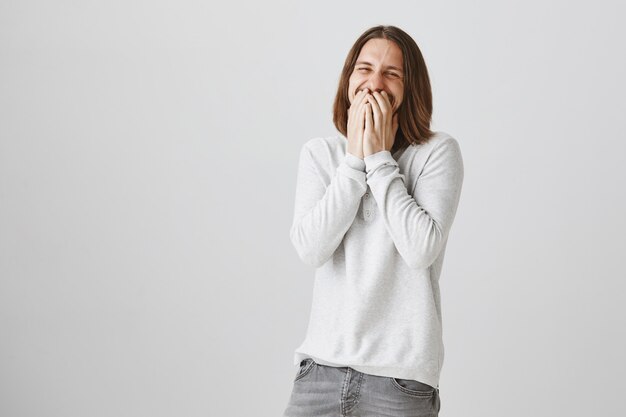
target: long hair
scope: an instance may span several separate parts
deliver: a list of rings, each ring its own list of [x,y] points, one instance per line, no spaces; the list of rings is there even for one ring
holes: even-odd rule
[[[340,133],[347,137],[348,109],[350,105],[348,88],[349,84],[349,79],[352,73],[357,59],[364,44],[371,39],[380,38],[392,41],[401,49],[403,57],[404,85],[403,100],[398,110],[398,128],[391,153],[414,144],[420,144],[428,141],[435,133],[429,129],[432,117],[432,94],[430,82],[426,65],[418,45],[406,32],[394,26],[379,25],[366,30],[356,41],[348,53],[339,81],[333,107],[333,123]]]

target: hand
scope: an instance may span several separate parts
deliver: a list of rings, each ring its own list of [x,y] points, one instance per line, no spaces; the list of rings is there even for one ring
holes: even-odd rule
[[[356,94],[353,101],[348,110],[347,137],[348,141],[347,152],[361,159],[364,159],[363,148],[363,139],[365,120],[364,108],[367,89],[364,89]]]
[[[392,113],[393,109],[387,94],[384,90],[382,93],[376,91],[372,94],[368,94],[365,100],[366,104],[364,109],[365,115],[365,128],[363,136],[363,148],[364,156],[368,156],[375,153],[385,150],[390,151],[393,145],[398,126],[397,113]]]

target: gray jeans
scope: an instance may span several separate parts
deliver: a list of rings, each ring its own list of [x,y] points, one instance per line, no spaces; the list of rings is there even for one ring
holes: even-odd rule
[[[366,374],[347,367],[335,367],[318,364],[311,357],[302,361],[294,379],[292,392],[282,417],[341,417],[345,416],[364,417],[437,417],[440,409],[439,389],[418,381]]]

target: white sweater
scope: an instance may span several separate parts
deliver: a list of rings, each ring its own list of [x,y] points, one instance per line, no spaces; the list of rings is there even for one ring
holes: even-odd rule
[[[290,239],[302,261],[316,268],[311,311],[305,339],[294,353],[294,365],[308,357],[328,366],[349,366],[358,371],[375,375],[416,380],[438,388],[444,353],[439,281],[448,236],[459,202],[464,173],[461,151],[457,140],[443,132],[438,132],[426,143],[412,146],[393,155],[388,151],[381,151],[361,159],[346,152],[347,140],[343,135],[308,140],[301,148],[298,171],[293,223],[290,232]]]

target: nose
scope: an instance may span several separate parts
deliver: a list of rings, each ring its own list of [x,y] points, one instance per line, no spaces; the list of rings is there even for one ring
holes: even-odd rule
[[[384,88],[384,82],[383,78],[381,74],[375,71],[373,71],[366,84],[366,87],[369,88],[370,92],[379,91],[377,92],[382,92]]]

